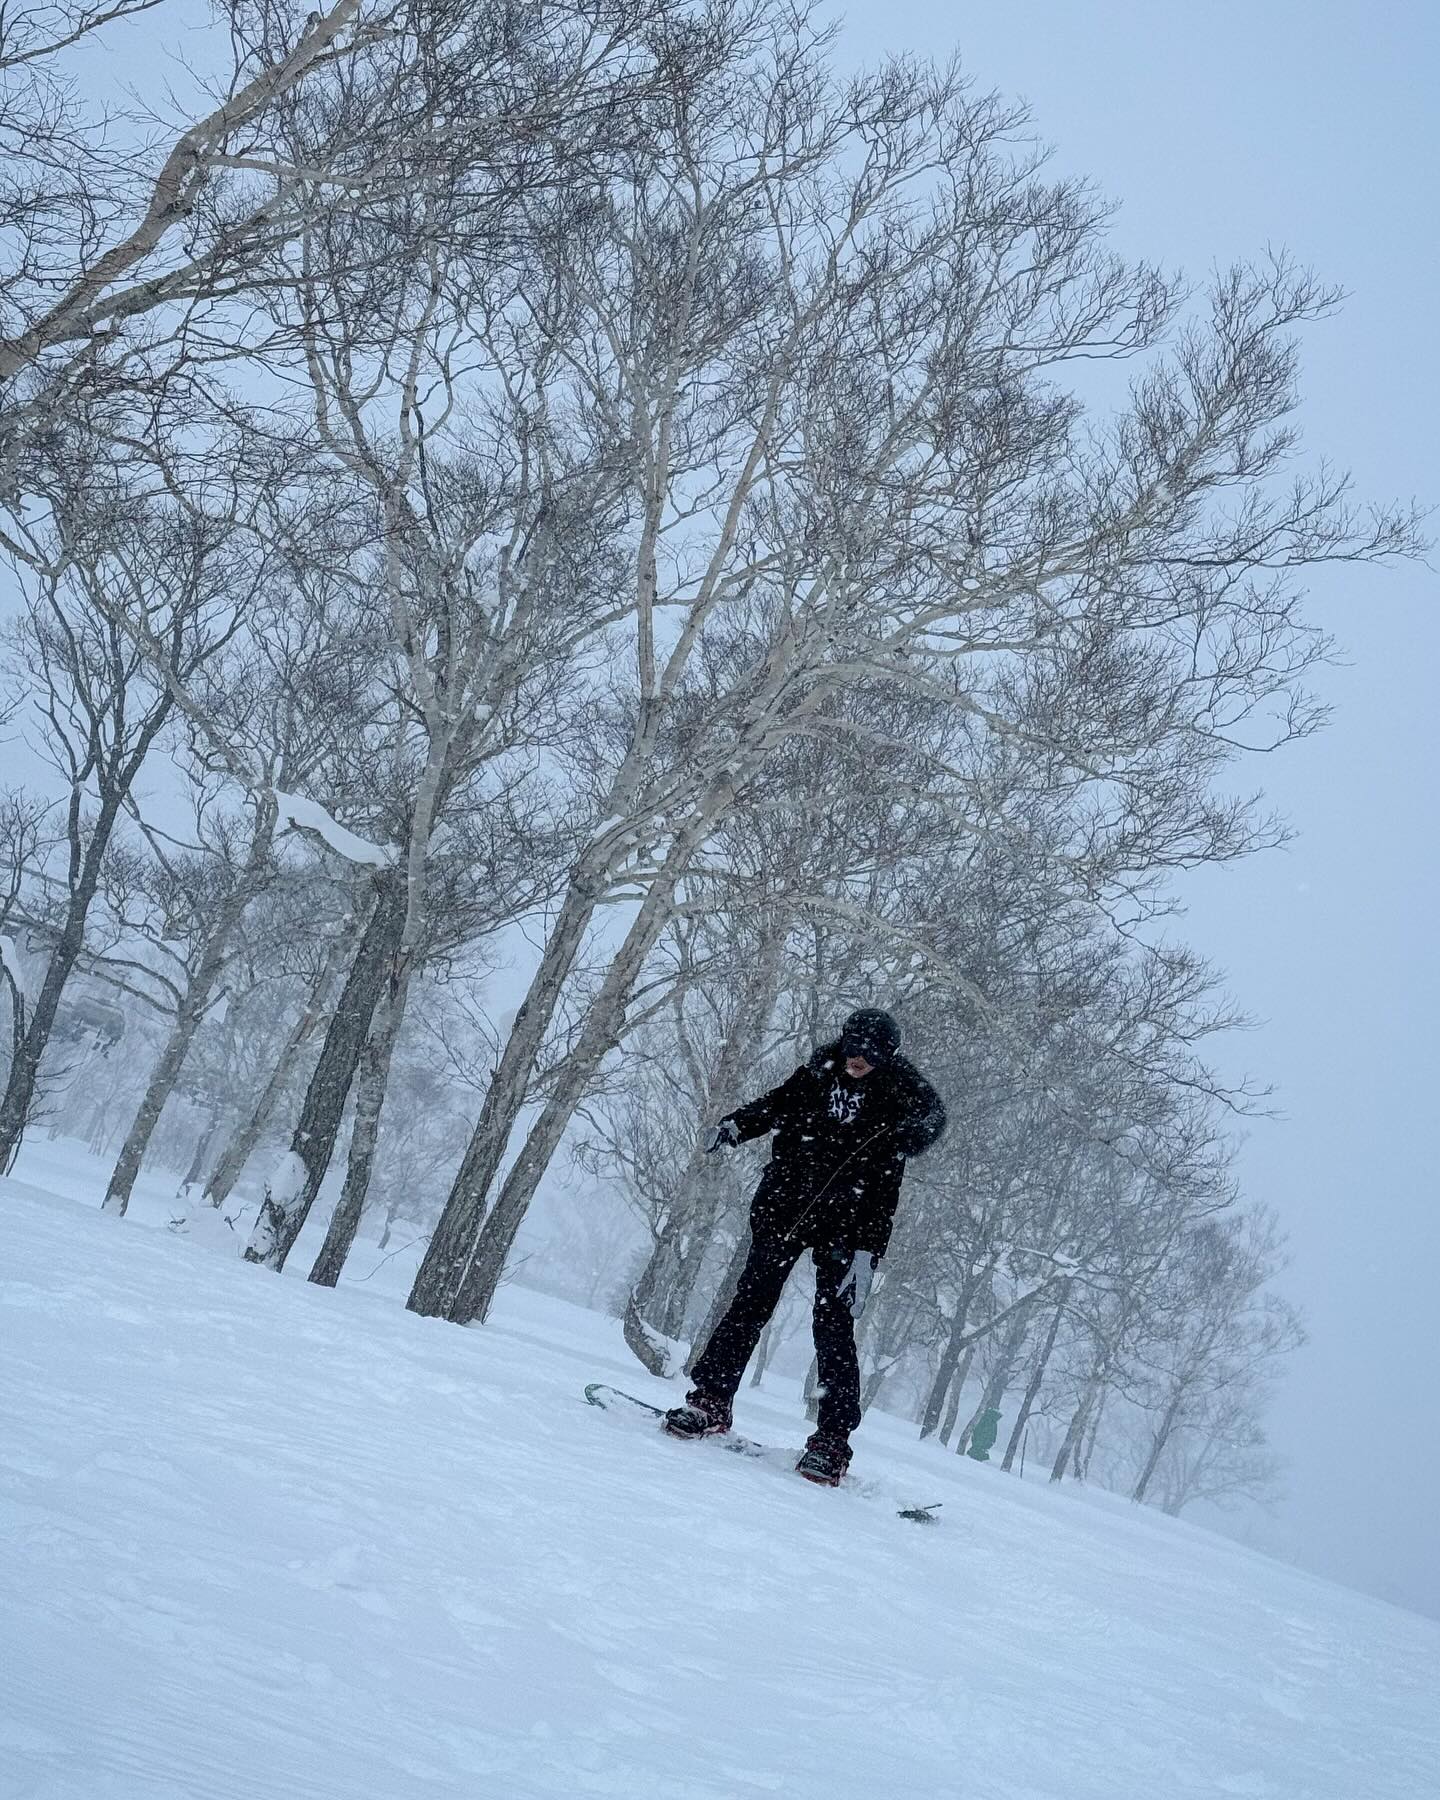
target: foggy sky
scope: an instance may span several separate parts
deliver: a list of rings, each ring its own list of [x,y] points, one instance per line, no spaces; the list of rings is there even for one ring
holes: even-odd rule
[[[1338,638],[1350,666],[1323,672],[1318,686],[1337,711],[1325,735],[1243,768],[1236,785],[1263,788],[1299,833],[1293,848],[1187,881],[1188,918],[1176,928],[1229,971],[1231,992],[1262,1024],[1219,1050],[1222,1070],[1275,1082],[1283,1120],[1252,1123],[1239,1171],[1248,1197],[1272,1203],[1289,1231],[1294,1262],[1284,1287],[1306,1312],[1312,1343],[1293,1360],[1272,1425],[1274,1442],[1290,1461],[1289,1497],[1264,1541],[1308,1567],[1440,1616],[1436,1315],[1440,1260],[1437,1214],[1436,896],[1440,875],[1435,708],[1440,676],[1440,612],[1433,569],[1323,571],[1313,582],[1313,616]],[[1359,496],[1439,502],[1436,220],[1440,220],[1434,97],[1440,90],[1440,7],[1418,0],[1387,6],[1264,0],[1185,6],[1138,0],[1039,0],[960,10],[936,0],[852,0],[846,54],[908,49],[941,56],[957,45],[976,84],[1029,99],[1058,171],[1088,174],[1123,207],[1114,235],[1120,249],[1181,266],[1200,281],[1213,266],[1282,245],[1349,294],[1342,313],[1308,335],[1301,423],[1309,447],[1354,470]]]

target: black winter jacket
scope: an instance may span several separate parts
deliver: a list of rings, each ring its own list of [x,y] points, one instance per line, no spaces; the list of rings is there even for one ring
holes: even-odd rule
[[[848,1076],[839,1042],[821,1047],[781,1085],[731,1114],[742,1142],[775,1131],[772,1153],[752,1203],[751,1222],[755,1234],[796,1238],[807,1246],[841,1245],[882,1255],[887,1249],[907,1160],[929,1148],[942,1133],[947,1118],[940,1098],[909,1061],[897,1054],[859,1081]]]

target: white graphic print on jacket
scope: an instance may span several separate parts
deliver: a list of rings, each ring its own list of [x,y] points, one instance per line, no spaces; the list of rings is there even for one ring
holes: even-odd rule
[[[854,1124],[860,1110],[862,1097],[860,1093],[846,1088],[837,1082],[832,1085],[829,1097],[828,1110],[830,1117],[845,1125]]]

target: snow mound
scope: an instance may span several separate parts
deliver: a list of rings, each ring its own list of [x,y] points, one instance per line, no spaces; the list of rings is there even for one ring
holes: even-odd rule
[[[238,1256],[243,1253],[246,1238],[237,1228],[235,1212],[210,1206],[202,1200],[189,1204],[188,1210],[177,1214],[171,1222],[171,1229],[178,1235],[223,1255]]]
[[[684,1445],[583,1403],[587,1379],[667,1401],[677,1390],[638,1371],[614,1321],[508,1286],[490,1326],[468,1331],[413,1317],[363,1279],[334,1293],[215,1255],[193,1240],[100,1216],[97,1191],[62,1198],[20,1179],[0,1184],[0,1593],[0,1794],[35,1800],[641,1800],[929,1800],[975,1793],[989,1800],[1423,1800],[1440,1770],[1440,1628],[1159,1516],[1011,1480],[872,1417],[857,1438],[858,1489],[833,1493],[705,1444]],[[806,1427],[790,1388],[741,1393],[740,1427],[775,1446],[798,1445]],[[898,1519],[865,1488],[945,1505],[932,1531]]]

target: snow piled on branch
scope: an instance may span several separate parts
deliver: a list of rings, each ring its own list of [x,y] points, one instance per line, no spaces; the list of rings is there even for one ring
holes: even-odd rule
[[[379,868],[394,866],[397,852],[391,847],[378,846],[339,824],[322,805],[305,797],[274,790],[281,821],[299,830],[316,834],[333,850],[348,861]]]

